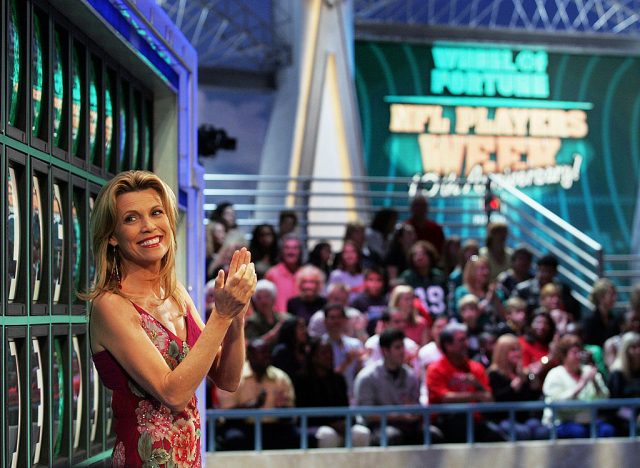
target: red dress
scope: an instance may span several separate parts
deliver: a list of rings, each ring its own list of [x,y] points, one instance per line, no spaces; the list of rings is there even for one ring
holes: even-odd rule
[[[197,407],[197,401],[195,394],[183,411],[175,413],[148,394],[132,380],[109,351],[105,350],[93,355],[95,366],[104,385],[113,391],[112,405],[116,438],[112,460],[113,467],[134,467],[171,466],[184,468],[201,467],[200,442],[200,417]],[[140,323],[151,341],[160,352],[171,369],[175,368],[184,358],[196,341],[200,334],[200,329],[189,312],[186,316],[187,337],[184,342],[148,313],[138,306],[134,304],[140,315]]]

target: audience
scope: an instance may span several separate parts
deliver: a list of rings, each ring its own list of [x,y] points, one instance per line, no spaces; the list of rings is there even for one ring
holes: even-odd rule
[[[355,384],[355,406],[412,405],[419,405],[419,382],[409,367],[404,365],[405,360],[404,335],[399,329],[387,329],[381,333],[379,342],[383,360],[366,367],[358,374]],[[409,413],[388,414],[385,434],[389,445],[414,444],[421,444],[423,439],[422,425],[422,418],[419,414]],[[380,445],[381,433],[380,416],[373,414],[367,414],[365,418],[367,425],[372,431],[372,445]]]
[[[396,284],[397,278],[403,271],[407,269],[409,264],[408,259],[410,249],[416,241],[416,236],[414,228],[409,224],[398,224],[393,235],[389,247],[387,255],[384,260],[387,276],[390,284]]]
[[[390,208],[382,208],[376,211],[369,227],[365,229],[365,246],[380,259],[384,259],[386,257],[391,239],[398,219],[398,214],[397,210]]]
[[[504,296],[502,290],[497,287],[496,283],[490,280],[489,260],[483,256],[472,256],[467,262],[464,268],[463,275],[463,284],[456,288],[453,299],[451,314],[455,316],[458,312],[457,305],[461,298],[468,294],[472,294],[477,298],[480,311],[483,315],[485,322],[492,323],[503,320],[505,312],[503,304]]]
[[[333,254],[331,244],[326,241],[318,241],[308,255],[307,263],[317,267],[324,273],[326,278],[328,278],[332,270],[331,266],[332,264],[332,256]]]
[[[621,327],[619,318],[613,314],[613,309],[615,305],[617,297],[616,288],[610,280],[601,277],[594,284],[589,298],[593,306],[593,311],[583,319],[584,339],[584,343],[597,345],[602,347],[607,339],[620,333]]]
[[[572,297],[570,287],[556,279],[558,267],[558,262],[557,258],[550,254],[538,258],[536,275],[531,279],[518,284],[512,294],[522,298],[527,304],[528,314],[532,315],[535,310],[540,306],[540,292],[543,286],[554,281],[561,289],[561,297],[564,308],[572,317],[572,321],[580,320],[580,306],[576,299]]]
[[[433,246],[429,242],[418,240],[411,248],[409,252],[409,265],[408,269],[401,273],[398,283],[407,284],[413,288],[417,297],[419,297],[423,305],[429,312],[432,317],[447,313],[447,306],[446,301],[447,297],[446,284],[445,278],[440,270],[436,268],[438,255]]]
[[[485,246],[480,249],[480,255],[488,258],[490,273],[490,280],[494,282],[499,274],[509,269],[511,262],[511,256],[513,252],[511,248],[507,247],[506,243],[508,235],[508,226],[504,223],[493,222],[488,225],[485,243]]]
[[[298,294],[290,298],[287,302],[286,310],[291,315],[302,318],[307,326],[312,315],[318,310],[323,308],[326,303],[326,299],[323,295],[325,287],[325,277],[321,270],[314,266],[310,265],[305,265],[298,270],[295,275],[295,283]]]
[[[434,247],[438,256],[443,252],[445,238],[443,228],[439,224],[432,220],[428,219],[429,207],[428,199],[423,194],[417,194],[412,199],[410,205],[410,216],[404,223],[411,225],[414,229],[418,240],[427,241]]]
[[[272,352],[272,362],[274,366],[286,372],[291,379],[295,379],[304,366],[306,357],[308,350],[308,337],[306,325],[303,319],[298,317],[292,317],[285,320],[280,327],[278,337]]]
[[[263,278],[266,271],[277,264],[279,249],[275,229],[271,224],[260,224],[253,229],[249,246],[258,279]]]
[[[550,370],[544,381],[543,388],[543,394],[547,403],[570,400],[585,401],[608,398],[609,392],[602,376],[593,365],[582,365],[583,349],[580,339],[576,335],[568,334],[559,339],[557,353],[562,364]],[[557,438],[585,438],[590,436],[590,425],[592,417],[590,409],[559,409],[555,411],[555,420],[551,408],[545,408],[543,418],[544,423],[555,426]],[[615,433],[612,425],[598,418],[596,422],[597,437],[612,437]]]
[[[247,347],[247,360],[244,366],[238,388],[234,393],[218,389],[218,396],[221,409],[242,408],[259,408],[263,409],[293,407],[295,402],[295,393],[291,380],[287,374],[271,364],[269,344],[262,340],[252,340]],[[271,417],[264,417],[262,421],[263,436],[262,445],[264,449],[276,449],[295,448],[299,446],[296,425],[289,419],[279,419]],[[254,428],[252,419],[242,420],[237,419],[228,421],[221,430],[221,448],[225,450],[248,450],[254,448]]]
[[[280,329],[285,320],[292,317],[288,314],[276,312],[274,308],[276,293],[275,285],[268,280],[262,279],[257,282],[251,303],[253,308],[253,313],[245,319],[245,338],[250,341],[259,338],[271,345],[277,340]]]
[[[369,337],[366,330],[367,324],[367,317],[357,309],[348,305],[349,289],[347,285],[340,283],[332,283],[327,289],[326,304],[338,304],[344,307],[347,318],[344,333],[348,336],[358,339],[363,342]],[[324,310],[321,308],[312,315],[307,328],[308,332],[311,337],[320,337],[326,333]]]
[[[331,344],[333,352],[334,365],[336,372],[344,376],[347,386],[347,392],[351,402],[353,393],[353,386],[356,375],[361,368],[364,355],[364,346],[360,340],[345,335],[344,330],[345,330],[347,318],[344,306],[340,304],[329,304],[324,308],[325,318],[325,325],[327,332],[324,336]]]
[[[328,338],[314,338],[310,344],[307,362],[301,373],[294,380],[297,407],[344,407],[349,406],[346,381],[343,376],[334,370],[334,364],[332,346]],[[308,418],[308,432],[310,436],[310,446],[321,448],[338,447],[343,445],[345,429],[345,419],[340,416],[320,416]],[[351,429],[351,434],[353,446],[368,446],[370,441],[370,430],[365,426],[356,423]]]
[[[405,317],[406,325],[404,333],[416,343],[421,346],[430,341],[430,335],[431,317],[427,314],[428,319],[421,315],[416,306],[414,290],[411,286],[405,285],[397,285],[391,292],[388,305],[389,310],[397,310]]]
[[[282,243],[282,247],[280,255],[280,262],[265,272],[264,278],[274,283],[276,287],[277,293],[275,309],[280,312],[287,311],[287,301],[298,294],[297,286],[295,278],[295,274],[301,265],[302,253],[302,245],[300,239],[292,235],[287,235],[281,239]]]
[[[412,216],[391,234],[399,214],[394,210],[380,209],[368,229],[358,222],[346,226],[343,248],[332,261],[331,245],[325,241],[317,242],[306,264],[302,263],[303,244],[293,233],[298,223],[294,212],[283,212],[278,236],[271,224],[258,224],[252,231],[250,249],[260,278],[245,317],[247,360],[238,392],[231,395],[212,386],[211,405],[227,408],[323,407],[358,405],[389,405],[532,401],[544,396],[546,402],[608,398],[640,398],[640,289],[633,289],[629,311],[620,318],[616,313],[616,288],[609,279],[598,279],[589,296],[594,309],[583,316],[568,286],[557,280],[558,260],[550,254],[538,258],[535,276],[531,270],[533,255],[524,245],[511,252],[506,243],[508,229],[505,223],[491,223],[487,229],[486,247],[479,249],[477,240],[453,237],[432,243],[418,239],[439,234],[428,217],[428,200],[418,195],[412,202]],[[538,412],[519,411],[512,423],[507,412],[473,413],[475,441],[547,439],[553,426],[559,438],[590,436],[590,410],[557,409],[554,419],[546,409],[541,422]],[[227,268],[231,251],[246,240],[237,228],[232,204],[220,203],[207,228],[207,277]],[[307,435],[310,446],[319,448],[344,446],[345,417],[326,415],[308,418]],[[422,443],[424,423],[420,415],[401,413],[389,416],[386,435],[389,444]],[[298,447],[300,421],[266,417],[262,440],[265,448]],[[230,419],[222,424],[217,439],[221,450],[253,449],[253,422]],[[450,442],[467,440],[465,413],[433,414],[432,440]],[[600,411],[595,422],[598,436],[628,435],[632,410],[624,407]],[[367,427],[357,424],[348,429],[353,445],[381,444],[380,416],[366,416]],[[207,283],[206,314],[213,308],[215,284]]]
[[[386,307],[388,302],[385,291],[386,288],[384,274],[380,267],[373,267],[364,271],[364,290],[355,297],[350,303],[351,306],[357,309],[365,316],[368,323],[366,329],[367,335],[372,335],[374,331],[376,322],[381,316]]]
[[[506,334],[499,337],[493,351],[492,363],[488,370],[488,375],[493,397],[496,402],[511,402],[532,401],[540,398],[540,391],[534,389],[523,367],[521,345],[517,337],[510,334]],[[504,434],[510,435],[513,429],[516,440],[547,439],[550,433],[549,429],[541,423],[540,418],[530,412],[526,411],[516,413],[513,428],[508,413],[492,413],[490,418],[497,422]]]
[[[511,296],[517,284],[529,280],[534,277],[531,267],[532,267],[533,255],[529,249],[524,246],[520,246],[513,251],[511,255],[511,260],[509,269],[499,274],[496,279],[497,283],[505,293],[506,296]]]
[[[465,325],[457,323],[449,323],[440,334],[440,343],[443,354],[441,359],[433,363],[427,368],[426,375],[427,388],[430,404],[449,403],[465,403],[488,402],[493,401],[487,375],[483,366],[468,358],[467,329]],[[466,438],[466,416],[462,413],[439,414],[436,424],[443,432],[445,442],[464,442]],[[496,427],[487,423],[482,416],[476,413],[474,419],[475,441],[488,442],[505,440]]]
[[[337,283],[346,284],[349,288],[349,300],[354,299],[358,294],[364,290],[364,276],[362,270],[361,252],[353,241],[346,240],[344,244],[343,248],[338,257],[337,265],[330,274],[328,280],[328,284]]]

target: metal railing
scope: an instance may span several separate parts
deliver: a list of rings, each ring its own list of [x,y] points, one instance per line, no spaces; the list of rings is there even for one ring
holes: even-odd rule
[[[571,285],[574,296],[584,307],[590,307],[588,296],[595,281],[603,275],[603,246],[516,188],[504,182],[498,177],[490,176],[492,185],[501,202],[501,213],[508,223],[511,242],[525,243],[537,257],[547,253],[553,254],[559,261],[558,271],[561,277]]]
[[[401,221],[408,216],[410,197],[418,191],[435,194],[430,197],[430,218],[443,225],[446,237],[457,235],[462,239],[476,239],[483,245],[486,234],[487,216],[485,210],[484,183],[473,184],[461,179],[455,180],[425,181],[418,177],[358,177],[350,179],[273,176],[205,174],[205,211],[208,215],[223,200],[234,204],[239,226],[248,238],[254,226],[265,222],[277,225],[278,214],[284,209],[298,213],[301,236],[309,248],[316,241],[324,239],[338,243],[343,237],[347,218],[368,224],[376,211],[383,207],[396,209]],[[500,211],[493,214],[491,220],[505,220],[509,226],[509,243],[512,247],[525,243],[537,257],[550,252],[558,258],[560,277],[572,286],[574,296],[585,307],[589,307],[588,295],[595,280],[604,274],[602,246],[525,194],[497,177],[490,176],[494,193],[499,197],[501,204]],[[347,195],[343,189],[346,183],[352,189]],[[315,202],[319,197],[324,201],[321,205]],[[438,187],[437,191],[432,190],[435,183]],[[287,203],[295,199],[293,206]]]
[[[612,399],[587,402],[574,400],[549,403],[543,401],[491,403],[445,404],[431,405],[342,407],[304,408],[207,410],[207,435],[208,451],[216,451],[216,438],[217,432],[216,423],[219,418],[232,419],[254,418],[254,450],[258,451],[262,450],[262,436],[266,418],[285,418],[297,420],[300,439],[300,449],[309,449],[307,437],[308,419],[312,417],[336,416],[344,418],[345,427],[349,428],[358,418],[373,415],[380,416],[380,446],[384,447],[389,446],[386,431],[388,415],[401,413],[414,415],[418,414],[423,417],[423,446],[432,446],[431,433],[429,429],[432,415],[464,413],[466,420],[466,444],[474,444],[475,438],[473,419],[475,413],[492,413],[499,412],[508,413],[510,422],[509,442],[516,441],[515,423],[517,413],[522,412],[538,411],[548,408],[552,411],[552,419],[555,420],[557,411],[566,409],[579,410],[589,410],[591,414],[590,438],[597,438],[597,417],[600,410],[610,410],[625,407],[631,409],[631,415],[627,437],[636,438],[638,434],[637,416],[640,405],[640,397],[631,399]],[[345,448],[352,448],[351,432],[345,430]],[[558,440],[556,426],[550,425],[550,441]]]

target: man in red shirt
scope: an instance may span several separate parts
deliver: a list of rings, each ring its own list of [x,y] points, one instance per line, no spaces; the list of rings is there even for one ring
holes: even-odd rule
[[[484,368],[480,363],[470,360],[468,354],[467,327],[459,323],[450,323],[442,331],[440,335],[440,344],[444,356],[439,360],[431,364],[427,369],[426,376],[429,403],[433,404],[444,403],[464,403],[487,402],[493,401],[488,379]],[[445,442],[466,442],[466,415],[462,413],[440,414],[436,423],[444,434]],[[474,428],[475,440],[485,442],[506,440],[497,430],[486,423],[479,414],[474,414]]]
[[[438,223],[428,219],[429,205],[427,198],[423,195],[417,193],[411,201],[410,208],[411,213],[409,218],[405,222],[413,226],[418,240],[424,240],[430,242],[436,249],[440,256],[443,252],[445,237],[443,229]]]

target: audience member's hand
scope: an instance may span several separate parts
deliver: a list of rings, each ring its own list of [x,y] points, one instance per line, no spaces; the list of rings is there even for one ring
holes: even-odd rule
[[[223,271],[219,272],[216,278],[215,295],[215,307],[217,315],[227,318],[233,318],[245,312],[248,306],[256,285],[257,279],[254,264],[250,262],[251,258],[250,252],[245,248],[234,252],[230,265],[228,274],[225,282],[225,275]]]

